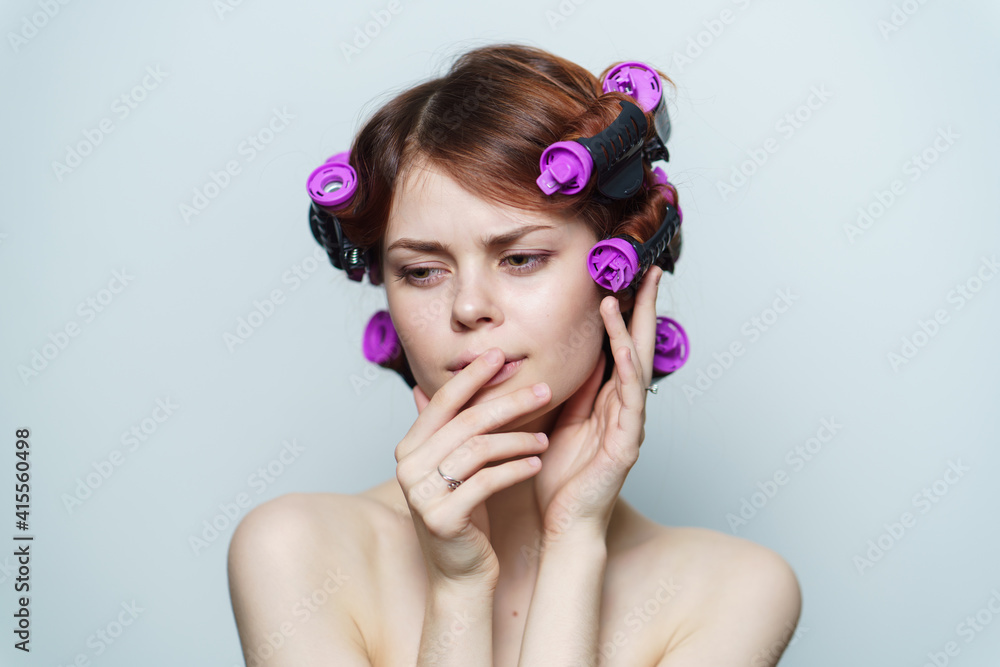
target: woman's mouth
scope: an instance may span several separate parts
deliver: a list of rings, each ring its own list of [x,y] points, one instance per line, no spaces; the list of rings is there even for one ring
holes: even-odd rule
[[[505,363],[489,381],[483,385],[483,388],[497,385],[507,380],[517,372],[524,359],[513,360]],[[452,374],[455,375],[461,371],[452,371]]]
[[[503,382],[515,374],[523,361],[523,359],[506,362],[492,379],[482,386],[485,387],[489,387],[497,385]]]

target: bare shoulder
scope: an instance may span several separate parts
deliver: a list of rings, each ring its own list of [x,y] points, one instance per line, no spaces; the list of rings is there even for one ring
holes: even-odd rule
[[[238,525],[230,542],[228,556],[229,585],[233,608],[245,656],[254,655],[268,665],[266,654],[281,653],[275,664],[301,663],[316,650],[337,650],[358,659],[346,665],[366,665],[361,660],[367,653],[367,643],[356,621],[358,600],[363,599],[368,582],[367,562],[377,540],[379,518],[372,511],[367,500],[350,495],[327,493],[291,493],[268,501],[252,509]]]
[[[678,575],[677,587],[686,601],[685,624],[670,639],[659,667],[683,667],[706,664],[749,664],[753,667],[764,667],[775,664],[791,638],[799,619],[802,601],[798,580],[793,569],[781,555],[771,549],[746,539],[713,530],[696,527],[661,527],[654,542],[656,554],[667,562]]]
[[[230,557],[243,546],[251,546],[277,554],[290,552],[292,547],[334,547],[360,554],[372,549],[377,533],[377,524],[384,519],[376,511],[376,504],[362,497],[335,493],[291,493],[277,497],[252,509],[237,527],[230,545]],[[298,558],[308,558],[310,553],[299,553]],[[309,550],[313,555],[320,555],[323,551]],[[350,554],[342,552],[343,557]]]

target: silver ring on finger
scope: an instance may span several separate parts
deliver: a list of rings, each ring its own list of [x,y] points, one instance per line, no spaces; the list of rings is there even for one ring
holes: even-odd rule
[[[437,471],[446,482],[448,482],[448,488],[453,491],[454,490],[463,483],[464,480],[458,480],[453,478],[446,475],[440,471],[440,467],[438,465]]]

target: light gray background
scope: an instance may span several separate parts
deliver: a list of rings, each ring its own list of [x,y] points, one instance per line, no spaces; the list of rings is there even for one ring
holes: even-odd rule
[[[5,629],[2,664],[65,665],[81,653],[98,665],[242,665],[226,583],[225,554],[234,525],[219,509],[245,492],[254,506],[287,492],[357,492],[394,476],[393,449],[417,415],[409,391],[398,377],[367,365],[359,350],[363,326],[385,300],[380,290],[348,281],[318,256],[307,226],[305,177],[328,156],[345,149],[363,120],[392,95],[443,70],[465,49],[507,40],[540,46],[597,72],[616,60],[650,61],[674,78],[670,172],[685,214],[683,259],[661,286],[659,311],[682,322],[692,339],[692,358],[650,398],[646,444],[623,495],[657,522],[734,532],[727,517],[745,500],[763,505],[735,534],[777,550],[795,567],[805,598],[799,629],[782,665],[923,664],[951,640],[961,649],[950,664],[986,666],[1000,653],[1000,622],[986,606],[1000,586],[997,392],[1000,279],[975,283],[984,258],[997,258],[999,10],[991,1],[944,3],[840,2],[530,2],[518,0],[487,6],[405,1],[369,44],[348,59],[342,50],[387,2],[243,2],[222,14],[212,2],[71,2],[46,21],[39,2],[6,2],[1,24],[3,220],[0,224],[2,446],[0,460],[0,555],[12,552],[14,428],[32,430],[32,653],[22,655]],[[223,338],[276,288],[286,299],[246,342],[230,351]],[[188,225],[179,209],[232,159],[242,170]],[[114,127],[78,167],[60,177],[53,167],[107,117]],[[940,309],[949,318],[907,363],[894,368],[888,359]],[[903,191],[880,217],[851,242],[845,229],[897,179]],[[133,600],[143,612],[100,656],[91,638]],[[718,187],[771,138],[778,148],[735,193],[723,197]],[[63,501],[116,450],[122,464],[72,512]],[[18,370],[72,322],[81,328],[38,374],[23,380]],[[251,162],[238,146],[267,126],[276,108],[295,116]],[[786,454],[816,435],[824,418],[843,425],[812,459],[796,469]],[[112,104],[142,82],[148,67],[166,75],[124,119]],[[133,278],[92,320],[77,304],[95,298],[123,268]],[[14,606],[12,556],[0,556],[0,609],[8,629]],[[931,505],[916,504],[913,497],[943,478],[950,461],[969,468]],[[765,317],[780,289],[796,299],[755,341],[748,334],[754,317]],[[253,479],[293,439],[302,450],[270,484]],[[854,560],[881,538],[891,549],[862,572]],[[196,554],[189,541],[214,519],[225,529]],[[926,150],[935,161],[914,181],[906,163]],[[132,451],[120,438],[143,421],[150,435]],[[296,289],[282,278],[297,264],[316,269]],[[781,470],[788,476],[772,497],[752,496]],[[898,540],[885,533],[906,511],[916,519]],[[159,398],[178,406],[162,424],[151,420]],[[953,290],[969,281],[979,291],[959,309]],[[777,124],[796,110],[804,120],[790,138]],[[726,369],[715,361],[736,341],[745,349]],[[701,395],[685,395],[701,372],[715,376]],[[977,614],[992,622],[971,635],[958,626]],[[936,156],[933,141],[948,127],[957,138]],[[828,90],[829,99],[802,109],[814,88]],[[898,30],[885,33],[896,7]]]

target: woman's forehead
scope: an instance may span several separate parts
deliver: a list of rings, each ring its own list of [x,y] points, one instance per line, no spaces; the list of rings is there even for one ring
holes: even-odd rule
[[[549,226],[554,233],[571,231],[564,228],[574,220],[565,216],[505,206],[477,196],[438,168],[426,165],[414,165],[398,184],[388,219],[385,240],[386,249],[401,237],[454,236],[489,237],[527,227]]]

